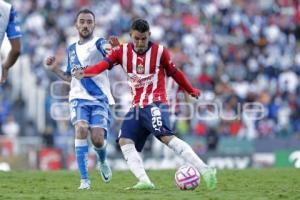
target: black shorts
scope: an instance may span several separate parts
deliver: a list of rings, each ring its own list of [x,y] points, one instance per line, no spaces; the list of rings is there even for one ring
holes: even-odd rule
[[[169,106],[160,102],[156,102],[149,105],[143,108],[137,107],[131,108],[130,110],[126,115],[123,122],[118,139],[121,138],[128,138],[134,141],[137,151],[141,152],[143,148],[147,138],[151,134],[152,134],[159,139],[163,136],[167,136],[174,135],[174,132],[171,130],[169,118],[170,114],[169,113]]]

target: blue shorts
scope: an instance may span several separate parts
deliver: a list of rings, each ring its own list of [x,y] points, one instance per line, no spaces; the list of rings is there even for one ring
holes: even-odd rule
[[[170,127],[169,114],[169,109],[168,105],[157,102],[149,105],[143,108],[135,107],[130,109],[130,110],[126,115],[123,122],[118,139],[121,138],[128,138],[134,141],[137,151],[141,152],[143,148],[147,138],[151,134],[160,139],[161,136],[169,136],[174,134]]]
[[[105,102],[93,101],[86,100],[80,99],[75,99],[70,102],[70,105],[71,121],[73,125],[80,121],[84,121],[88,124],[90,128],[95,128],[97,127],[105,129],[107,133],[110,126],[111,120],[111,114],[109,106],[109,104]]]

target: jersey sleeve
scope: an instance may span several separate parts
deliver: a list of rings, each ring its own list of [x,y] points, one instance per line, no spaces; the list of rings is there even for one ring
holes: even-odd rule
[[[176,69],[175,65],[171,59],[170,54],[167,48],[164,48],[163,51],[161,58],[161,64],[165,69],[167,76],[171,76],[177,71],[177,67]]]
[[[104,58],[107,54],[107,52],[105,50],[105,45],[110,45],[107,40],[103,39],[105,38],[100,38],[96,41],[96,45],[97,49],[103,56]]]
[[[173,62],[170,57],[169,51],[165,48],[164,48],[161,59],[161,64],[165,69],[167,75],[172,77],[177,83],[177,84],[187,92],[192,95],[198,95],[196,94],[198,90],[195,90],[188,79],[187,78],[181,70],[176,68],[174,63]]]
[[[16,20],[17,14],[14,8],[12,6],[11,8],[9,18],[9,19],[6,31],[8,39],[20,38],[22,36],[21,31],[21,29],[18,21]]]

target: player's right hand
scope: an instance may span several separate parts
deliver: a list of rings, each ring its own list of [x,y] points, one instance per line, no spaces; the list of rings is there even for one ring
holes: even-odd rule
[[[73,68],[71,72],[73,77],[74,77],[79,80],[83,78],[84,76],[83,69],[79,68]]]
[[[45,63],[47,66],[48,70],[53,71],[55,70],[57,66],[56,63],[56,58],[54,56],[50,56],[48,57],[47,58]]]
[[[112,47],[116,47],[120,45],[120,43],[117,37],[115,36],[110,36],[109,39],[109,43],[110,43]]]
[[[190,94],[191,96],[197,98],[197,100],[200,95],[200,90],[197,88],[193,88],[193,90]]]

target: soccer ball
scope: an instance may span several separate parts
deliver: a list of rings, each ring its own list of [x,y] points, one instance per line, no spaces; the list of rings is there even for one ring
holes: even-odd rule
[[[194,166],[190,165],[184,165],[177,170],[175,174],[175,182],[178,188],[182,190],[194,190],[200,183],[200,175],[198,171]]]

